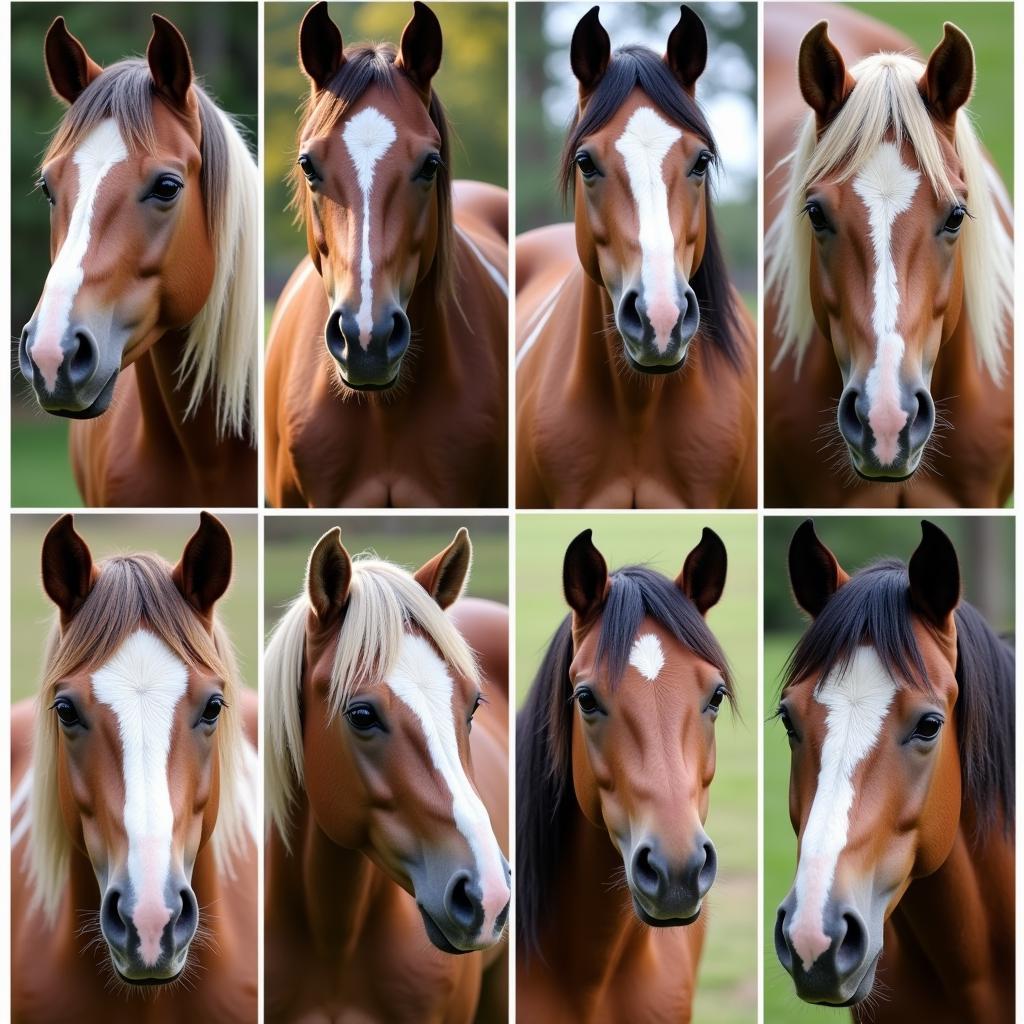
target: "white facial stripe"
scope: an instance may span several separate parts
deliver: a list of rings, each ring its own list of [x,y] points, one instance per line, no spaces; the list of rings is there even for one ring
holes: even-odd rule
[[[484,912],[481,936],[490,937],[494,932],[496,919],[508,902],[510,895],[500,850],[492,829],[488,813],[465,773],[459,756],[452,703],[454,683],[445,664],[428,641],[421,636],[406,634],[398,661],[386,682],[394,694],[414,713],[425,735],[428,750],[435,769],[452,793],[454,823],[466,840],[475,859]]]
[[[526,340],[517,352],[516,359],[516,370],[536,343],[544,329],[561,295],[566,282],[562,281],[545,298],[533,315],[533,321],[534,325]]]
[[[876,360],[865,382],[869,404],[869,421],[875,441],[874,452],[882,466],[892,463],[899,455],[899,434],[908,420],[900,399],[900,372],[905,342],[896,330],[900,298],[892,249],[892,231],[896,218],[909,208],[921,177],[918,172],[904,165],[895,145],[887,142],[882,144],[853,181],[853,187],[867,208],[876,265],[872,322],[876,337]]]
[[[654,681],[660,673],[664,663],[664,653],[659,639],[655,634],[648,633],[638,637],[635,641],[630,654],[629,663],[634,668],[648,681]]]
[[[78,174],[78,192],[65,239],[48,274],[40,303],[30,354],[42,377],[45,387],[52,392],[56,385],[56,377],[64,357],[62,342],[68,327],[75,299],[84,279],[84,264],[90,241],[91,221],[100,186],[111,168],[128,157],[127,149],[114,119],[106,119],[98,124],[75,151],[73,158]]]
[[[667,349],[671,332],[680,315],[674,277],[675,261],[675,246],[669,212],[667,188],[663,173],[663,162],[670,148],[682,138],[682,132],[668,123],[650,107],[640,107],[631,116],[615,147],[623,157],[632,193],[637,206],[642,263],[641,276],[648,317],[654,330],[656,346],[661,353]]]
[[[361,111],[348,121],[343,131],[343,139],[356,171],[358,184],[363,198],[360,271],[360,306],[356,318],[360,344],[364,350],[368,349],[373,323],[372,276],[373,266],[370,250],[370,206],[376,165],[397,138],[394,124],[378,110],[371,107]]]
[[[111,708],[117,718],[122,746],[125,799],[124,826],[128,841],[128,872],[135,900],[131,916],[140,939],[140,956],[147,965],[154,965],[160,957],[163,932],[172,915],[164,897],[169,874],[174,822],[167,768],[175,707],[187,690],[187,667],[159,638],[143,629],[128,638],[109,662],[91,676],[95,699]]]
[[[896,691],[896,684],[887,673],[874,648],[864,646],[858,649],[845,673],[837,672],[824,681],[815,699],[828,709],[817,788],[802,840],[795,886],[796,901],[789,939],[807,971],[831,942],[824,932],[824,914],[838,862],[848,838],[849,816],[855,798],[854,777],[858,766],[875,746]]]

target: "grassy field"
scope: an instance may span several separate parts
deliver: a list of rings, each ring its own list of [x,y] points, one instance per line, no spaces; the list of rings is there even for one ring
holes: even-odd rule
[[[288,518],[270,517],[265,523],[265,626],[268,634],[290,600],[300,592],[310,551],[320,536],[334,525],[341,526],[343,542],[352,555],[371,550],[381,557],[414,570],[447,546],[460,526],[467,526],[474,548],[474,558],[468,593],[506,603],[508,599],[508,521],[500,517],[427,518],[387,517],[376,518],[336,515]]]
[[[68,421],[44,413],[37,409],[12,416],[11,451],[11,494],[13,507],[53,507],[70,509],[82,506],[81,499],[73,479],[68,448]]]
[[[644,562],[674,578],[687,554],[699,539],[701,526],[710,525],[724,539],[729,555],[729,576],[722,602],[708,613],[709,622],[734,667],[742,719],[724,713],[717,726],[718,758],[707,829],[719,853],[719,875],[708,902],[710,921],[707,947],[702,961],[694,1019],[702,1024],[748,1024],[756,1019],[756,897],[757,889],[756,812],[756,529],[753,515],[588,515],[549,516],[523,515],[517,519],[516,613],[517,697],[521,704],[548,641],[567,610],[561,595],[561,568],[566,545],[582,528],[593,527],[595,542],[612,568],[631,562]]]
[[[54,608],[41,588],[39,563],[42,541],[55,517],[48,515],[17,515],[12,518],[11,635],[11,701],[33,695],[38,684],[42,655]],[[156,552],[174,564],[199,521],[192,515],[156,514],[152,515],[83,514],[76,517],[76,528],[89,545],[95,560],[118,553]],[[255,687],[257,675],[258,641],[257,614],[257,525],[255,515],[221,517],[233,539],[235,554],[233,585],[218,607],[224,623],[237,649],[243,680]]]

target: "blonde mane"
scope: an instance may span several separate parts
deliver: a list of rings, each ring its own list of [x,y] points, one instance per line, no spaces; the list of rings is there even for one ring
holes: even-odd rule
[[[936,136],[935,126],[917,86],[925,65],[905,54],[879,53],[867,57],[850,70],[857,84],[819,141],[815,115],[809,112],[800,129],[795,149],[782,163],[790,166],[783,207],[767,233],[765,287],[774,294],[778,306],[777,331],[782,341],[773,367],[792,354],[797,377],[815,326],[809,291],[812,231],[803,214],[808,187],[826,175],[842,182],[856,175],[891,132],[898,147],[905,142],[914,149],[922,172],[937,196],[954,201],[956,197]],[[967,109],[962,109],[956,118],[954,148],[961,163],[971,217],[964,226],[960,242],[963,265],[965,309],[971,325],[978,362],[998,385],[1004,376],[1007,327],[1013,308],[1013,242],[1000,220],[984,155]]]
[[[398,566],[366,555],[354,559],[350,592],[334,658],[329,698],[330,715],[342,714],[349,699],[361,686],[371,685],[387,677],[397,661],[404,636],[411,627],[423,632],[454,671],[479,684],[479,672],[474,654],[451,621],[411,574]],[[291,603],[272,633],[265,655],[265,713],[267,744],[265,767],[265,794],[268,822],[274,826],[286,845],[290,845],[290,820],[293,804],[303,784],[304,766],[300,700],[305,660],[306,621],[311,606],[305,591]]]
[[[191,324],[178,372],[178,388],[188,386],[187,415],[193,415],[207,395],[213,400],[218,434],[244,437],[255,445],[256,429],[259,317],[259,262],[258,231],[262,190],[257,167],[234,119],[219,109],[197,82],[193,82],[201,124],[201,181],[206,218],[214,251],[215,267],[210,293],[203,308]],[[147,62],[140,59],[127,59],[106,67],[67,110],[45,153],[43,163],[74,150],[102,120],[113,117],[130,152],[154,152],[157,145],[152,116],[152,78]]]
[[[100,574],[88,598],[63,632],[55,620],[47,642],[42,679],[37,701],[28,793],[22,785],[12,803],[13,835],[27,834],[29,869],[34,905],[53,923],[67,885],[71,842],[62,816],[58,788],[59,728],[51,706],[58,683],[88,665],[100,666],[114,656],[124,641],[141,627],[153,632],[187,665],[201,664],[221,678],[228,710],[221,716],[217,732],[220,790],[217,822],[210,841],[219,871],[232,878],[232,862],[249,841],[256,843],[254,752],[245,737],[237,697],[242,686],[232,645],[223,628],[216,622],[211,637],[173,583],[170,565],[155,555],[114,556],[99,563]]]

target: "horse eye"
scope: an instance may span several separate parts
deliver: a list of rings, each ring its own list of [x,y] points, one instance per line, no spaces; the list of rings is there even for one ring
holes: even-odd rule
[[[717,712],[720,708],[726,696],[726,688],[723,686],[719,686],[712,695],[708,703],[708,709]]]
[[[592,714],[600,710],[600,706],[595,696],[591,690],[587,688],[582,688],[576,692],[575,697],[577,703],[581,711],[585,714]]]
[[[370,704],[360,703],[352,706],[346,711],[346,717],[352,727],[358,731],[365,732],[384,727],[375,709]]]
[[[417,175],[417,179],[430,182],[434,180],[442,164],[440,157],[436,154],[430,154],[425,160]]]
[[[822,231],[829,228],[829,223],[820,205],[811,201],[805,208],[808,219],[815,231]]]
[[[712,154],[707,151],[702,151],[694,165],[690,173],[697,177],[703,177],[711,163],[712,159]]]
[[[299,156],[297,163],[308,182],[311,184],[321,179],[311,159],[304,154]]]
[[[40,178],[37,184],[49,205],[55,205],[55,201],[44,178]]]
[[[73,704],[68,698],[58,698],[51,707],[56,713],[61,724],[66,727],[72,727],[82,723]]]
[[[952,210],[943,226],[943,231],[950,234],[957,234],[961,227],[964,219],[967,214],[966,208],[962,206],[956,206]]]
[[[169,202],[176,198],[183,188],[185,184],[179,179],[171,175],[164,175],[157,180],[147,198],[154,198],[163,202]]]
[[[219,695],[215,695],[210,697],[205,706],[201,719],[202,723],[211,724],[215,723],[218,719],[222,710],[225,706],[223,698]]]
[[[589,154],[585,150],[576,154],[575,163],[586,180],[594,177],[599,173],[596,165]]]
[[[933,714],[926,714],[919,721],[910,739],[921,739],[927,741],[932,741],[937,737],[942,727],[943,721],[940,716]]]
[[[788,711],[783,705],[778,710],[778,716],[782,723],[788,737],[794,740],[798,738]]]

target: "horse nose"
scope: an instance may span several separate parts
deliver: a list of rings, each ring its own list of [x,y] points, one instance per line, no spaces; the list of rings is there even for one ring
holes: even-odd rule
[[[443,900],[443,909],[449,923],[457,933],[469,937],[476,935],[483,923],[484,913],[481,889],[469,871],[463,869],[456,872],[450,879],[445,890]]]
[[[33,348],[33,334],[31,325],[26,325],[22,332],[19,347],[19,367],[23,376],[38,389],[57,394],[73,393],[89,384],[96,374],[100,360],[99,346],[95,337],[89,329],[83,325],[71,326],[63,337],[57,353],[50,359],[37,358]]]
[[[656,369],[672,368],[681,365],[690,342],[697,332],[700,322],[699,303],[691,287],[683,281],[677,289],[678,301],[661,298],[652,300],[637,288],[628,289],[620,300],[616,315],[616,324],[626,344],[629,355],[641,368]]]
[[[677,904],[692,907],[705,897],[714,882],[717,871],[717,855],[713,844],[707,836],[702,834],[697,840],[694,852],[683,864],[672,865],[653,842],[645,842],[638,845],[633,854],[630,873],[635,888],[652,903],[672,907]]]
[[[935,406],[929,391],[923,387],[918,387],[912,397],[908,429],[908,439],[910,451],[915,452],[925,445],[933,432],[935,424]]]
[[[935,427],[935,409],[934,402],[927,388],[921,385],[901,387],[899,402],[899,415],[894,416],[892,433],[877,432],[878,422],[872,422],[871,402],[866,390],[852,384],[846,387],[841,395],[837,411],[837,422],[842,437],[853,452],[861,459],[884,466],[894,466],[902,470],[927,443]],[[902,426],[896,428],[902,419]]]
[[[131,919],[125,908],[122,890],[115,886],[110,886],[101,901],[100,916],[101,933],[109,945],[124,955],[128,956],[132,930]]]
[[[325,342],[330,353],[337,362],[348,383],[354,386],[380,386],[393,383],[398,376],[401,360],[408,348],[411,338],[411,327],[407,316],[400,306],[393,304],[386,309],[374,323],[368,335],[358,324],[355,312],[344,305],[332,311],[325,328]]]
[[[164,958],[166,952],[172,962],[180,952],[188,947],[195,935],[199,921],[198,901],[191,887],[185,883],[167,902],[166,919],[153,934],[149,934],[145,923],[136,918],[137,907],[131,906],[131,901],[120,886],[113,885],[108,888],[101,901],[100,916],[101,931],[106,942],[129,965],[140,959],[151,968]]]
[[[837,411],[838,426],[845,441],[853,449],[859,453],[863,451],[865,432],[868,428],[868,411],[863,392],[858,388],[852,385],[844,389],[841,395]]]

